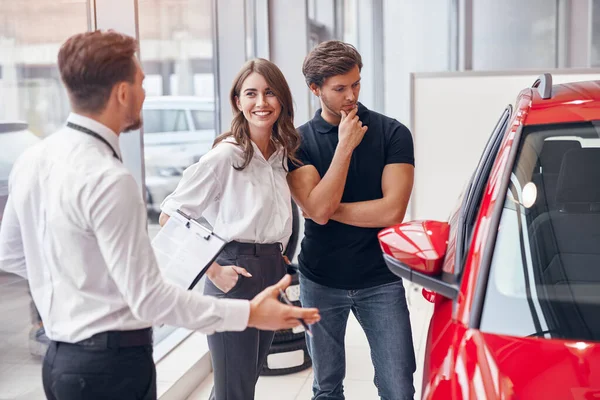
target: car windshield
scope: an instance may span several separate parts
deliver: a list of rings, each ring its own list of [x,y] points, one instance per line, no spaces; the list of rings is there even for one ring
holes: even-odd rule
[[[600,226],[600,122],[536,126],[525,128],[505,199],[493,255],[480,327],[482,331],[505,335],[600,341]]]

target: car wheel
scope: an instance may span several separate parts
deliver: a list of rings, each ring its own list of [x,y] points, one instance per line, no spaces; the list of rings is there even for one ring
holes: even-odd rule
[[[292,304],[299,307],[301,306],[300,299],[299,275],[297,271],[297,266],[292,265],[288,265],[287,272],[292,277],[291,282],[287,289],[285,291],[286,295]]]
[[[263,365],[260,376],[275,376],[291,374],[305,370],[311,367],[312,363],[306,347],[306,343],[304,339],[300,339],[293,342],[277,344],[272,344],[266,363]]]
[[[298,328],[285,330],[276,331],[273,341],[273,344],[275,344],[291,342],[302,339],[303,341],[305,338],[305,331],[301,324]]]
[[[292,277],[292,281],[290,285],[286,290],[286,295],[294,306],[302,307],[299,299],[300,292],[299,285],[299,278],[296,265],[288,265],[288,272]],[[301,325],[296,328],[276,331],[273,341],[274,344],[279,343],[291,342],[305,338],[305,333],[304,329]]]

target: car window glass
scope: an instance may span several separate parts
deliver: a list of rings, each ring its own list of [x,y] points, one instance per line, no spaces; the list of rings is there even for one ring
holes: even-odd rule
[[[157,133],[174,132],[188,131],[189,127],[187,122],[186,115],[184,110],[143,110],[144,133],[147,134]]]
[[[214,129],[215,125],[215,117],[213,111],[199,110],[191,110],[192,119],[193,119],[196,130],[210,130]]]
[[[595,123],[586,123],[540,126],[525,129],[505,199],[490,267],[489,278],[482,310],[480,329],[487,332],[523,337],[527,336],[579,340],[600,340],[600,320],[596,317],[600,312],[600,197],[600,130]]]

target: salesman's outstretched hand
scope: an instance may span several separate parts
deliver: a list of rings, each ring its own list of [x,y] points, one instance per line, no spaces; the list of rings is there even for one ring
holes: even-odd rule
[[[272,286],[268,287],[256,296],[250,303],[250,313],[248,326],[264,330],[269,330],[273,331],[277,330],[290,329],[300,325],[299,318],[303,319],[308,324],[314,324],[320,320],[320,316],[318,310],[314,308],[307,309],[285,305],[279,301],[279,289],[285,290],[291,284],[291,275],[285,275],[278,283]]]

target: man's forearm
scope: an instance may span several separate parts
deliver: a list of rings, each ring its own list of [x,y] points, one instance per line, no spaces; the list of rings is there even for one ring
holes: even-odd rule
[[[366,228],[383,228],[400,223],[403,221],[407,206],[403,205],[398,206],[398,201],[394,199],[389,199],[384,198],[375,200],[351,203],[342,203],[331,217],[332,220],[349,225]]]
[[[338,145],[330,166],[326,174],[310,193],[306,201],[305,210],[315,222],[322,224],[326,224],[340,204],[345,186],[352,153],[352,151]]]

